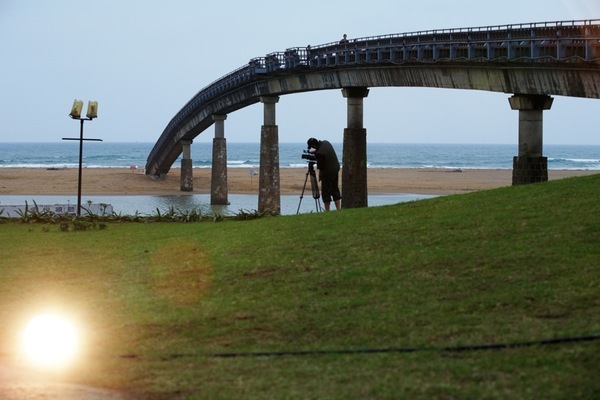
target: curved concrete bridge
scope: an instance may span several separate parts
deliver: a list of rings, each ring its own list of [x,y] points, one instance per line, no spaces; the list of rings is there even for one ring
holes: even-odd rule
[[[264,123],[261,129],[261,153],[259,179],[259,211],[280,212],[278,138],[275,108],[280,96],[307,91],[340,89],[347,100],[347,126],[344,130],[342,182],[343,194],[342,207],[367,207],[366,160],[366,130],[363,125],[363,99],[368,96],[369,87],[402,86],[482,90],[512,94],[508,101],[511,108],[519,111],[519,151],[513,162],[513,184],[547,181],[547,160],[542,153],[542,114],[552,106],[552,95],[600,99],[600,19],[437,30],[351,39],[314,46],[292,48],[250,60],[247,64],[226,75],[199,91],[169,122],[147,159],[146,173],[155,176],[166,174],[181,153],[181,191],[193,190],[192,162],[190,148],[193,139],[215,123],[211,199],[212,204],[227,204],[226,144],[224,122],[228,114],[257,102],[264,103]]]

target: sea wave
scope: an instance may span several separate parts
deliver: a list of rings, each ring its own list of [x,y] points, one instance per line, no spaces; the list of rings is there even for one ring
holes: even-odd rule
[[[587,159],[569,158],[548,158],[549,161],[560,161],[573,162],[592,163],[600,163],[600,159]]]
[[[511,170],[512,166],[508,167],[498,166],[456,166],[434,165],[409,166],[395,165],[368,165],[366,169],[430,169],[453,170]],[[17,169],[21,168],[36,169],[75,169],[79,167],[78,164],[7,164],[0,165],[0,169]],[[83,165],[82,168],[87,169],[144,169],[145,165]],[[600,170],[600,165],[584,166],[571,166],[549,165],[548,170],[589,170],[591,171]],[[254,169],[258,170],[261,167],[257,164],[228,164],[228,168],[235,169]],[[301,169],[308,168],[308,164],[290,164],[286,165],[280,165],[280,169]],[[194,165],[193,169],[210,169],[212,165]],[[176,169],[180,167],[174,164],[172,168]]]

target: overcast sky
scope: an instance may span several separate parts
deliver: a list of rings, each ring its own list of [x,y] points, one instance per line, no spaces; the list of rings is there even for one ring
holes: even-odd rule
[[[56,142],[79,134],[79,124],[67,117],[74,99],[90,100],[99,101],[99,118],[85,124],[85,136],[113,142],[155,142],[171,118],[196,92],[213,81],[247,63],[249,59],[291,47],[322,44],[338,40],[345,33],[351,38],[424,30],[563,20],[600,18],[600,0],[421,0],[417,1],[389,0],[306,0],[294,2],[281,0],[227,0],[211,1],[189,0],[59,0],[0,0],[0,142]],[[432,143],[517,143],[518,112],[509,109],[508,94],[472,91],[419,88],[372,88],[364,103],[364,122],[369,142]],[[304,142],[310,135],[341,143],[346,120],[346,102],[339,89],[282,96],[276,108],[280,142]],[[556,96],[552,109],[544,113],[544,144],[600,144],[600,100],[571,98]],[[259,142],[263,115],[260,103],[228,115],[225,125],[226,138],[231,142]],[[200,135],[195,141],[211,141],[215,132],[213,126]]]

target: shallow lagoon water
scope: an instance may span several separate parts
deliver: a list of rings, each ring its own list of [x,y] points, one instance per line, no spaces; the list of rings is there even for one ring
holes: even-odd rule
[[[84,207],[90,202],[98,204],[110,204],[116,214],[125,215],[133,215],[137,213],[143,215],[151,215],[156,214],[158,209],[162,214],[172,208],[180,212],[187,212],[195,210],[208,214],[218,213],[224,215],[236,215],[242,210],[246,212],[252,212],[258,209],[258,195],[248,195],[230,194],[228,197],[230,205],[210,206],[210,194],[198,194],[196,195],[162,196],[82,196],[82,203]],[[0,206],[17,205],[24,205],[26,201],[32,207],[34,202],[39,205],[64,204],[77,204],[77,196],[17,195],[0,195]],[[309,213],[317,211],[317,205],[311,195],[305,195],[301,200],[299,195],[281,195],[281,215],[295,215],[299,208],[299,213]],[[380,194],[367,196],[369,207],[387,205],[436,197],[435,195],[402,194]],[[322,202],[318,202],[322,208]]]

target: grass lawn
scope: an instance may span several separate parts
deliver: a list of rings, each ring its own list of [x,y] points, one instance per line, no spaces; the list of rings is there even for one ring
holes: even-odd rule
[[[600,398],[600,340],[583,341],[492,350],[445,351],[440,348],[497,343],[514,343],[600,334],[600,174],[533,185],[518,186],[381,207],[253,220],[192,223],[109,223],[104,230],[64,232],[52,225],[6,222],[0,225],[0,318],[0,354],[7,360],[15,357],[15,340],[28,317],[43,310],[56,310],[73,316],[84,331],[85,345],[75,366],[59,373],[64,380],[122,390],[145,399],[284,398],[373,399],[475,399],[585,399]],[[418,348],[409,352],[381,350],[400,347]],[[219,357],[225,353],[241,353],[240,357]]]

